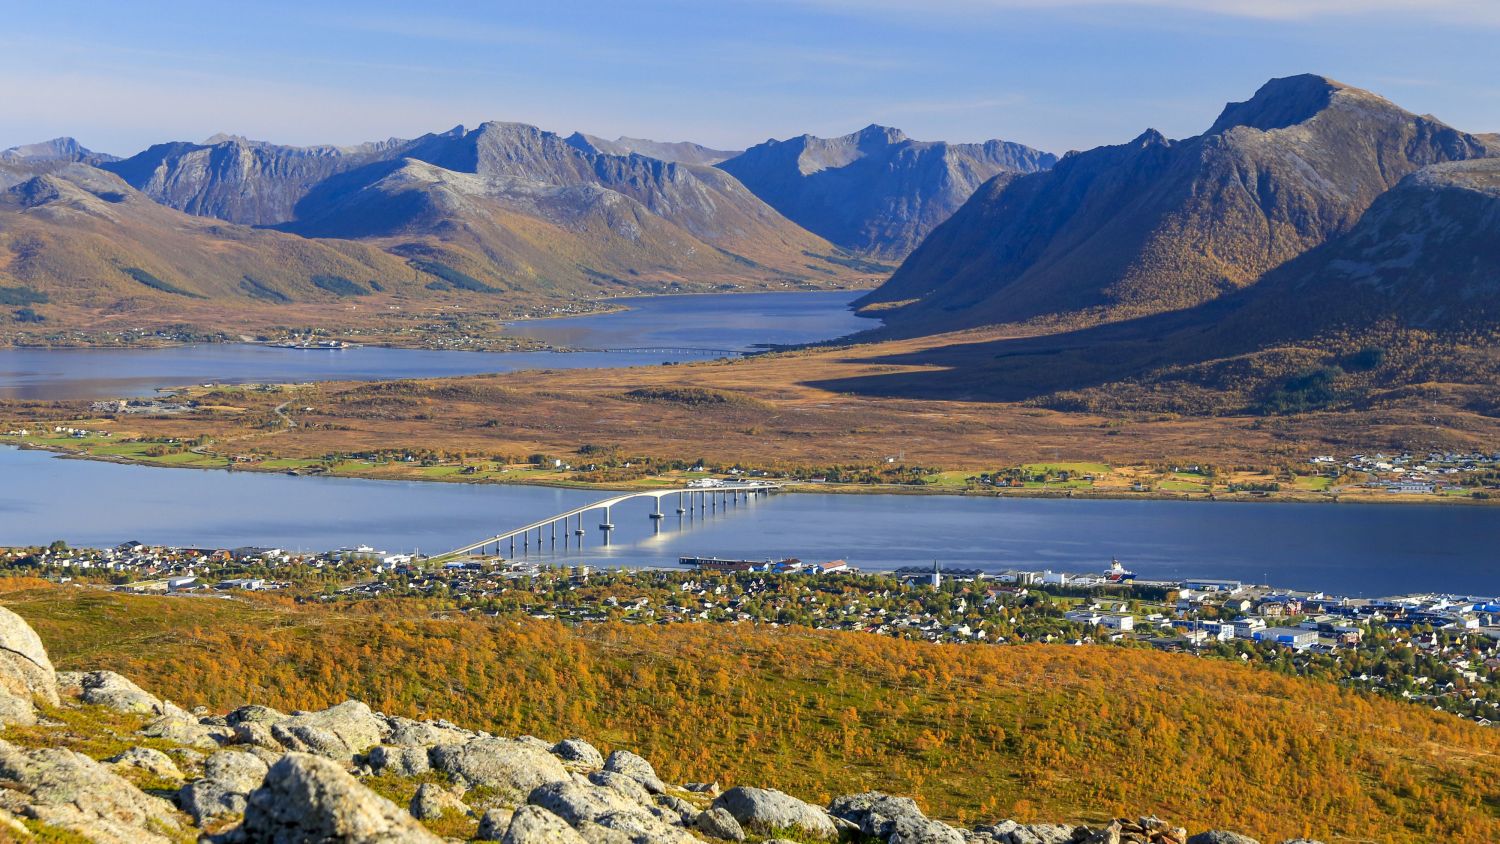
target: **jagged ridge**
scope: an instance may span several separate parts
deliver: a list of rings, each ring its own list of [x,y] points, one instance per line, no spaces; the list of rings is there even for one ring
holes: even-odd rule
[[[794,221],[846,249],[888,258],[900,258],[912,250],[935,226],[947,219],[979,185],[993,178],[1048,169],[1056,157],[1016,143],[994,140],[979,145],[913,141],[898,129],[873,125],[848,135],[827,139],[806,135],[782,141],[769,140],[717,165],[737,178],[762,199]]]
[[[1270,81],[1246,102],[1229,104],[1206,134],[1175,142],[1151,130],[1129,143],[1066,156],[1050,171],[987,184],[914,252],[887,284],[865,299],[865,304],[917,302],[887,315],[906,332],[1060,317],[1086,321],[1110,320],[1188,307],[1251,284],[1267,271],[1349,229],[1375,198],[1413,171],[1429,164],[1482,157],[1488,152],[1482,141],[1429,118],[1411,114],[1373,94],[1312,75]]]

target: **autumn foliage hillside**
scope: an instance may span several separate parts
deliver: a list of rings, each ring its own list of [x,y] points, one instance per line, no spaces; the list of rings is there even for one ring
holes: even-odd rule
[[[1151,811],[1198,829],[1225,825],[1272,841],[1304,834],[1326,841],[1474,841],[1500,838],[1500,733],[1410,704],[1364,696],[1325,683],[1212,660],[1122,648],[1042,646],[943,646],[865,635],[721,625],[565,627],[549,620],[449,616],[419,601],[366,602],[352,606],[296,606],[284,599],[237,600],[138,597],[10,580],[0,587],[0,600],[35,626],[60,668],[107,667],[145,680],[169,698],[222,710],[252,701],[285,709],[320,707],[353,697],[392,714],[446,718],[478,728],[548,737],[591,736],[607,747],[635,747],[670,778],[766,784],[814,799],[872,788],[915,795],[933,814],[958,821],[1096,819]]]

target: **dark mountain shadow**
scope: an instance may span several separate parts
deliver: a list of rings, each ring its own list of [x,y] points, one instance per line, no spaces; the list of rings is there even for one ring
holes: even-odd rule
[[[957,344],[876,358],[847,359],[851,362],[880,365],[942,367],[937,370],[869,375],[807,382],[812,386],[832,391],[879,397],[962,401],[1021,402],[1059,391],[1096,387],[1170,366],[1192,364],[1217,357],[1228,351],[1215,337],[1217,323],[1243,307],[1243,297],[1234,296],[1189,309],[1044,336]]]
[[[375,236],[387,233],[405,222],[411,209],[386,209],[389,213],[372,218],[336,213],[345,202],[404,167],[406,159],[399,158],[373,162],[329,177],[311,189],[294,205],[294,219],[275,228],[311,237],[338,237],[353,238]]]

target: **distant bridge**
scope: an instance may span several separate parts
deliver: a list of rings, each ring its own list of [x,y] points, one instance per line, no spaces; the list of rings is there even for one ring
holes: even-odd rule
[[[452,550],[439,556],[445,558],[480,552],[492,544],[498,556],[502,543],[509,542],[509,556],[515,556],[518,539],[523,550],[530,550],[533,540],[538,551],[547,540],[555,547],[560,525],[566,546],[570,534],[579,538],[586,534],[583,522],[584,514],[602,510],[603,518],[597,527],[607,535],[615,528],[611,518],[612,507],[630,500],[640,498],[654,498],[655,508],[648,518],[655,520],[663,519],[662,499],[676,496],[676,513],[681,514],[692,512],[695,506],[698,511],[716,510],[756,495],[773,493],[781,489],[779,484],[768,482],[744,482],[713,487],[652,490],[622,494],[554,515],[532,523]]]

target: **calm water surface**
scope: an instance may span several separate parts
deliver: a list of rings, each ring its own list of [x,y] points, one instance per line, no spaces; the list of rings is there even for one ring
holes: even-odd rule
[[[703,517],[678,520],[669,501],[660,534],[653,533],[645,499],[615,508],[613,544],[604,547],[590,517],[584,546],[532,554],[532,559],[612,565],[671,565],[681,554],[753,558],[846,559],[869,570],[932,562],[997,570],[1014,566],[1093,572],[1117,555],[1145,578],[1216,577],[1357,595],[1384,595],[1425,590],[1500,595],[1500,507],[1011,499],[879,495],[783,494]],[[45,543],[61,538],[75,545],[107,546],[128,540],[191,546],[273,545],[296,550],[324,550],[364,543],[386,550],[440,552],[607,496],[602,492],[515,486],[376,481],[144,467],[65,459],[43,452],[0,448],[0,545]]]
[[[425,378],[536,369],[622,367],[701,359],[728,351],[749,351],[765,344],[795,344],[834,338],[872,326],[871,321],[854,316],[847,306],[859,291],[701,295],[621,299],[628,312],[513,324],[509,332],[590,351],[571,353],[526,352],[494,353],[364,347],[344,350],[297,350],[247,344],[208,344],[156,349],[79,349],[41,350],[0,348],[0,398],[55,399],[97,398],[149,395],[159,388],[201,383],[238,383]]]

